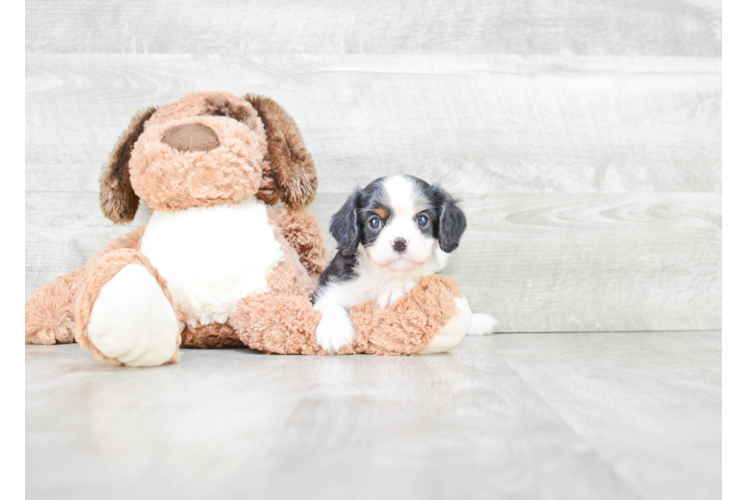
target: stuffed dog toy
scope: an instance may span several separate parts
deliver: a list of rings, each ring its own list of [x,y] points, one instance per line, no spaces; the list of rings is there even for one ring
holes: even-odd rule
[[[112,241],[83,267],[42,286],[26,300],[26,344],[78,343],[100,360],[128,366],[155,366],[179,361],[178,347],[248,346],[264,352],[286,354],[328,354],[315,343],[315,332],[321,313],[312,310],[311,296],[328,257],[325,237],[316,218],[305,208],[316,195],[317,179],[313,161],[292,118],[270,98],[251,94],[242,99],[227,93],[208,92],[191,94],[159,109],[151,108],[137,114],[118,142],[100,178],[100,198],[103,214],[116,223],[132,222],[141,198],[152,213],[148,224]],[[461,341],[470,326],[470,308],[453,280],[440,276],[428,276],[409,294],[385,309],[366,302],[350,311],[357,339],[344,353],[410,354],[446,351]]]

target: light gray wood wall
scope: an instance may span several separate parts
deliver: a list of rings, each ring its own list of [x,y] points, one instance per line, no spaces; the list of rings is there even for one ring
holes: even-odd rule
[[[740,0],[725,0],[720,3],[721,40],[719,45],[720,51],[720,154],[721,158],[719,185],[721,196],[718,222],[720,230],[719,248],[720,252],[720,324],[722,328],[748,330],[748,138],[748,66],[748,3]]]
[[[319,194],[312,208],[325,226],[351,189],[384,174],[409,173],[442,185],[462,198],[470,227],[445,273],[458,279],[474,310],[496,314],[504,331],[589,331],[709,329],[721,328],[721,5],[719,1],[445,2],[198,2],[188,0],[177,2],[26,2],[26,296],[43,283],[82,264],[112,238],[130,229],[112,225],[99,211],[97,193],[98,170],[133,113],[144,106],[165,104],[193,90],[257,91],[275,98],[294,116],[315,159],[320,180]],[[143,225],[149,216],[144,209],[132,225]]]

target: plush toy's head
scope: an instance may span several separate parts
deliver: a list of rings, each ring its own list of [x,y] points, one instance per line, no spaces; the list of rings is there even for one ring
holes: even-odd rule
[[[150,210],[172,210],[196,206],[206,206],[239,202],[253,195],[270,206],[280,201],[294,209],[302,208],[313,201],[317,186],[317,179],[311,155],[307,151],[295,122],[278,104],[266,97],[248,94],[243,100],[228,93],[206,92],[191,94],[159,109],[150,108],[137,114],[120,139],[102,173],[100,181],[100,199],[103,213],[116,223],[129,222],[134,218],[140,198],[145,201]]]

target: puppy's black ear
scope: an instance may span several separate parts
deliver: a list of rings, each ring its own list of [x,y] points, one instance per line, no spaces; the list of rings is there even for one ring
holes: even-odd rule
[[[351,195],[339,211],[334,214],[331,220],[330,227],[330,233],[336,241],[339,249],[344,256],[352,256],[357,250],[360,240],[360,234],[358,216],[359,203],[361,192],[358,188],[355,193]]]
[[[461,209],[457,206],[457,202],[445,191],[436,185],[434,188],[434,194],[438,203],[439,215],[438,241],[441,249],[448,254],[453,251],[458,247],[459,241],[465,230],[467,225],[465,215]]]

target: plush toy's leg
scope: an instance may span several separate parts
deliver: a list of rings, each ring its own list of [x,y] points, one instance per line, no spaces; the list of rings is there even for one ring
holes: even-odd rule
[[[318,347],[315,340],[315,330],[320,318],[320,313],[312,310],[311,302],[306,296],[275,291],[264,294],[250,295],[239,302],[227,321],[237,332],[240,338],[247,346],[267,353],[286,354],[326,354],[326,352]]]
[[[424,278],[406,295],[398,299],[396,303],[385,308],[381,308],[373,301],[357,305],[352,308],[350,316],[356,330],[355,350],[373,354],[395,355],[445,352],[458,344],[466,335],[470,325],[471,315],[467,300],[463,296],[454,280],[440,275],[431,275]]]
[[[69,273],[58,277],[53,284],[47,283],[37,290],[25,301],[25,344],[43,344],[70,343],[74,342],[75,322],[75,305],[81,283],[83,279],[83,268],[79,268]]]
[[[292,210],[278,206],[268,207],[268,218],[281,229],[283,236],[295,250],[300,261],[310,276],[316,281],[328,263],[328,250],[325,244],[325,234],[315,216],[308,209]]]
[[[76,340],[97,358],[103,360],[111,360],[121,365],[134,366],[155,366],[178,361],[177,349],[181,341],[180,334],[184,325],[164,280],[142,254],[133,249],[123,249],[110,252],[91,262],[86,267],[86,276],[76,306]]]

